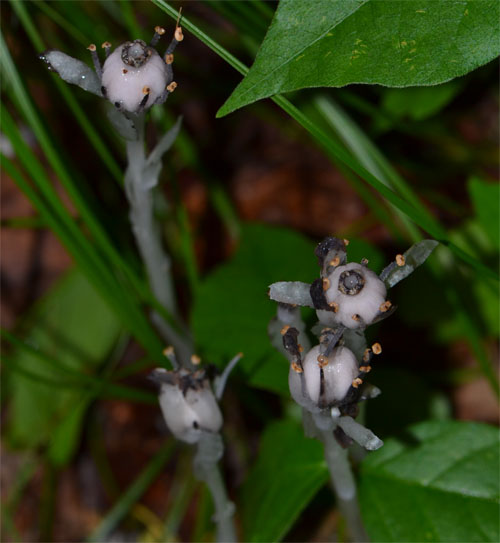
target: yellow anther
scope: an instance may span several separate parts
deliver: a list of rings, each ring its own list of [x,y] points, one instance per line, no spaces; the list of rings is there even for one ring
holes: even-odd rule
[[[190,359],[192,364],[195,365],[199,365],[201,363],[201,359],[198,355],[194,354],[193,354]]]
[[[405,265],[405,258],[403,255],[399,254],[397,254],[395,259],[398,266],[401,267]]]
[[[387,300],[380,305],[379,310],[382,312],[386,312],[392,307],[392,303],[391,302]]]

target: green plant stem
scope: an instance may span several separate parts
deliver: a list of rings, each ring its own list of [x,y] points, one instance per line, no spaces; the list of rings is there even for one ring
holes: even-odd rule
[[[126,141],[126,149],[128,164],[125,176],[125,190],[130,206],[130,220],[138,248],[145,266],[151,289],[162,306],[179,321],[171,268],[171,261],[169,256],[163,249],[160,231],[154,219],[153,196],[152,190],[157,183],[157,177],[159,172],[148,170],[145,150],[144,127],[144,113],[136,118],[136,126],[138,133],[138,140]],[[153,315],[153,320],[165,341],[173,346],[182,365],[189,366],[193,348],[189,340],[179,335],[156,311]]]
[[[215,511],[214,520],[216,524],[216,538],[217,542],[233,542],[237,541],[233,518],[234,510],[234,504],[229,500],[225,486],[218,463],[223,453],[223,444],[220,434],[204,433],[198,443],[197,452],[193,461],[196,477],[205,482],[211,494],[214,503]]]

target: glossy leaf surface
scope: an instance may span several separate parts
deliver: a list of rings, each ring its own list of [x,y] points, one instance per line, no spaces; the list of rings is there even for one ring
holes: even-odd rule
[[[485,425],[475,423],[446,421],[442,422],[427,422],[411,427],[404,437],[399,440],[388,440],[380,451],[369,455],[362,464],[360,498],[365,525],[372,540],[389,542],[418,541],[454,542],[463,541],[498,541],[500,536],[498,523],[499,481],[498,429]]]
[[[339,87],[354,83],[378,84],[395,87],[402,87],[439,84],[465,74],[493,59],[499,54],[499,4],[494,1],[395,0],[388,2],[369,0],[347,0],[343,1],[317,0],[310,2],[299,0],[282,0],[251,70],[221,109],[218,115],[223,115],[263,98],[303,88],[318,87]]]

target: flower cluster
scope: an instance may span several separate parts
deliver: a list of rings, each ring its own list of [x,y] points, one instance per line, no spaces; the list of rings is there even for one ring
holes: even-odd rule
[[[427,240],[414,245],[403,255],[397,255],[394,261],[385,268],[379,276],[368,268],[368,260],[364,259],[359,263],[347,262],[347,240],[328,237],[317,246],[315,251],[320,268],[320,277],[311,284],[296,282],[279,282],[270,286],[269,297],[279,303],[277,322],[281,325],[280,331],[284,349],[290,361],[289,388],[294,400],[319,421],[333,418],[341,429],[335,435],[343,445],[350,444],[351,438],[367,448],[377,448],[383,444],[376,436],[353,420],[358,411],[358,402],[379,395],[379,390],[365,382],[365,376],[370,372],[373,356],[382,353],[379,342],[367,347],[363,332],[366,327],[391,315],[397,309],[387,298],[387,290],[406,277],[430,255],[438,242]],[[296,323],[301,321],[298,306],[308,306],[315,308],[319,324],[312,329],[317,333],[319,343],[305,353],[299,341],[301,335],[303,344],[309,342],[303,328],[299,331]],[[278,328],[274,325],[269,327],[271,333]]]

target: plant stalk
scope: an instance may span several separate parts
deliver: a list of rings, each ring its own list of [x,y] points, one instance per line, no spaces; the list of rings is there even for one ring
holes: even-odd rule
[[[235,508],[233,503],[229,500],[225,486],[218,463],[223,453],[223,444],[220,434],[204,433],[198,444],[197,452],[194,459],[194,467],[197,478],[205,482],[211,494],[214,503],[215,513],[213,519],[216,524],[216,541],[220,543],[233,543],[237,541],[233,517]]]
[[[328,467],[332,484],[337,500],[338,507],[346,522],[348,531],[350,538],[353,543],[365,542],[369,541],[368,535],[365,531],[362,520],[357,497],[357,490],[355,480],[348,457],[348,450],[342,448],[333,435],[333,431],[336,424],[329,416],[321,414],[313,416],[318,432],[320,438],[324,445],[325,457]]]
[[[171,259],[162,247],[161,232],[154,218],[153,190],[158,181],[159,170],[147,168],[145,148],[144,125],[144,114],[139,114],[135,122],[138,135],[137,140],[126,140],[126,149],[128,165],[125,175],[125,192],[130,205],[130,211],[129,215],[134,236],[146,270],[150,288],[159,302],[176,320],[180,322],[177,306],[171,268]],[[164,340],[175,349],[182,366],[189,367],[193,348],[190,340],[180,336],[158,313],[154,312],[152,316],[154,322]]]

